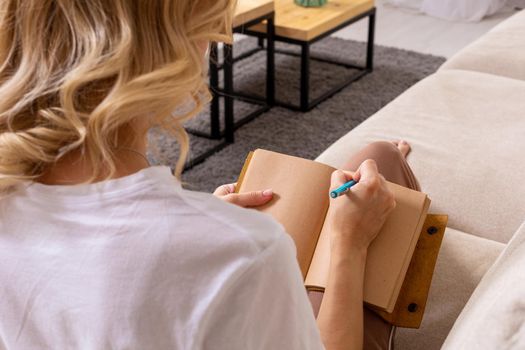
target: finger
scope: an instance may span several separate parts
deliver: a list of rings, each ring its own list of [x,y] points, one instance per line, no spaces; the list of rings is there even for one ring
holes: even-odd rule
[[[243,207],[255,207],[260,206],[269,202],[273,197],[273,191],[270,189],[262,191],[255,191],[237,194],[228,194],[224,199],[229,202],[236,205]]]
[[[353,174],[353,179],[357,182],[359,182],[361,178],[361,165]]]
[[[372,159],[368,159],[363,162],[359,168],[358,173],[359,171],[359,177],[360,177],[359,181],[370,179],[374,179],[379,177],[379,174],[376,162]]]
[[[333,172],[332,171],[331,180],[331,188],[335,188],[340,186],[346,182],[346,177],[343,171],[341,170],[337,170]]]
[[[353,179],[354,179],[353,174],[353,172],[349,171],[339,170],[337,170],[332,173],[331,180],[331,188],[336,188]]]
[[[345,170],[341,170],[344,172],[347,179],[347,181],[354,180],[355,180],[354,177],[355,172],[353,171]]]
[[[226,184],[219,187],[215,190],[213,194],[216,196],[225,196],[227,195],[235,192],[235,184]]]

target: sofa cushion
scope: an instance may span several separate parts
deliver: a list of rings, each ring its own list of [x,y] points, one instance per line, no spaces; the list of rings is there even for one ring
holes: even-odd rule
[[[518,79],[525,80],[525,9],[501,23],[479,39],[462,50],[446,62],[441,69],[457,69],[470,70],[494,74]]]
[[[483,278],[457,320],[444,345],[444,349],[525,349],[525,221],[496,262]]]
[[[493,263],[504,248],[504,244],[448,228],[445,234],[440,253],[437,262],[423,321],[420,329],[397,329],[395,340],[395,349],[412,350],[424,350],[440,349],[455,321],[474,290],[483,276]]]
[[[525,82],[477,72],[450,70],[440,72],[428,77],[408,90],[391,103],[335,143],[318,157],[318,161],[337,167],[342,165],[351,153],[371,142],[379,140],[404,139],[410,142],[413,149],[408,159],[423,189],[432,199],[431,212],[449,214],[449,226],[464,231],[502,242],[507,242],[525,217],[525,187],[522,182],[525,168]]]

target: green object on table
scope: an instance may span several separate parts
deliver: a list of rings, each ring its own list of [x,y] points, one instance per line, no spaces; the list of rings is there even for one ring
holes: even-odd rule
[[[326,4],[328,0],[295,0],[295,3],[301,6],[306,7],[318,7],[322,6]]]

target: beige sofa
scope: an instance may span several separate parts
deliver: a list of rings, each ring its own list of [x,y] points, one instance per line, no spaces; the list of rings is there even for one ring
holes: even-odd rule
[[[520,250],[508,244],[525,218],[525,12],[521,11],[498,26],[445,63],[440,70],[412,87],[391,103],[339,140],[318,157],[319,161],[335,166],[340,166],[346,155],[375,140],[406,139],[413,147],[409,160],[424,190],[433,200],[431,212],[449,214],[449,224],[438,260],[422,327],[417,330],[399,329],[395,341],[396,349],[440,349],[448,336],[446,348],[470,349],[469,343],[461,341],[475,337],[482,329],[468,329],[480,303],[490,303],[483,299],[484,290],[492,285],[491,280],[507,269],[509,258],[496,260],[505,250],[505,256]],[[484,280],[475,298],[471,301],[451,333],[451,329],[467,302],[490,267],[492,271]],[[525,279],[523,274],[516,277],[517,287],[523,287]],[[525,239],[515,238],[513,245],[525,244]],[[515,315],[499,319],[493,328],[504,322]],[[493,343],[481,341],[480,349]],[[525,291],[521,307],[525,315]],[[523,265],[521,271],[525,271],[525,259],[521,259]]]

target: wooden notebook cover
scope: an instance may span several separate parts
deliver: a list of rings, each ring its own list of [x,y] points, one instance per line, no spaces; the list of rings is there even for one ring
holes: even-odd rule
[[[264,150],[258,150],[249,154],[239,178],[236,189],[240,191],[258,190],[262,188],[273,188],[275,199],[268,204],[258,209],[271,215],[282,224],[295,241],[297,248],[297,258],[303,274],[306,279],[305,283],[310,290],[321,290],[325,288],[329,270],[330,252],[327,233],[323,224],[328,206],[329,179],[333,168],[312,161]],[[428,197],[423,193],[408,189],[389,182],[390,189],[394,192],[398,206],[390,215],[380,233],[370,247],[365,277],[364,294],[365,301],[388,312],[393,311],[419,237],[419,233],[424,223],[429,203]]]
[[[422,322],[433,275],[437,259],[448,221],[448,215],[436,215],[428,214],[421,232],[417,244],[398,298],[392,314],[387,312],[375,309],[372,305],[367,306],[374,311],[386,321],[398,327],[411,328],[419,328]]]

